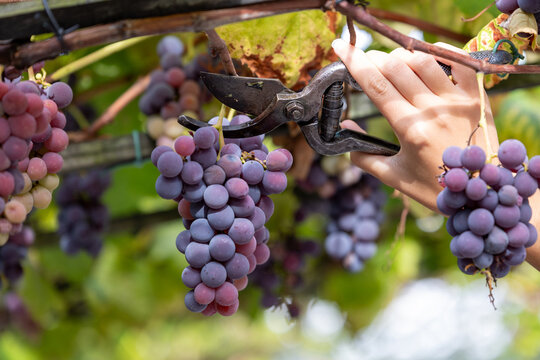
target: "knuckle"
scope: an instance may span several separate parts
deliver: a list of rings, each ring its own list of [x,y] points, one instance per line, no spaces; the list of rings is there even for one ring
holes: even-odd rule
[[[363,90],[366,91],[371,95],[374,96],[381,97],[388,93],[389,87],[389,86],[388,82],[384,78],[380,76],[372,75],[367,79],[368,89]]]

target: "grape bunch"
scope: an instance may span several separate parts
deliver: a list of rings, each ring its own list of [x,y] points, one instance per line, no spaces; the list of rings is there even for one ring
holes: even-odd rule
[[[34,242],[35,238],[35,234],[31,228],[27,226],[23,226],[21,230],[16,234],[10,235],[6,243],[0,247],[0,272],[3,276],[11,284],[15,284],[21,277],[23,273],[22,262],[26,257],[28,249]]]
[[[184,46],[180,39],[174,36],[166,36],[158,43],[157,52],[160,58],[161,69],[154,70],[151,74],[151,81],[146,91],[140,99],[139,108],[144,114],[149,116],[146,122],[147,131],[150,137],[157,141],[157,145],[166,145],[173,147],[174,139],[188,133],[177,121],[177,117],[183,114],[196,119],[200,119],[200,112],[201,102],[206,99],[203,95],[203,90],[199,83],[198,73],[190,70],[187,74],[182,65],[181,56],[184,51]]]
[[[331,210],[330,215],[332,219],[327,228],[328,234],[325,241],[325,249],[329,256],[340,261],[346,270],[350,272],[360,272],[364,267],[364,263],[375,255],[377,248],[376,241],[379,236],[381,224],[384,220],[382,209],[386,201],[386,194],[382,191],[380,181],[365,172],[360,181],[353,185],[337,192],[331,200]]]
[[[177,236],[176,245],[179,251],[184,253],[189,266],[183,270],[182,279],[185,285],[192,289],[185,295],[185,305],[191,311],[210,316],[217,312],[226,316],[234,314],[239,307],[238,292],[246,287],[248,280],[247,275],[255,269],[256,265],[265,263],[270,255],[268,246],[269,230],[264,226],[273,213],[274,205],[268,195],[283,192],[287,185],[286,171],[292,166],[292,155],[286,150],[280,149],[269,152],[262,143],[262,136],[239,139],[226,139],[224,147],[220,148],[219,132],[212,126],[198,129],[192,136],[184,135],[174,141],[174,150],[167,146],[157,146],[152,153],[151,160],[161,173],[156,182],[156,191],[163,198],[177,200],[179,213],[186,229]],[[232,118],[231,124],[238,124],[250,120],[245,114]]]
[[[536,0],[496,0],[496,5],[497,9],[503,13],[511,14],[519,8],[524,11],[528,13],[534,14],[537,24],[540,24],[540,1]]]
[[[530,222],[532,211],[528,198],[536,192],[540,175],[540,156],[535,156],[528,161],[525,147],[520,141],[512,139],[502,142],[498,151],[499,167],[486,161],[486,155],[482,148],[473,145],[464,149],[454,146],[447,148],[443,154],[443,162],[447,170],[441,177],[441,182],[445,187],[437,197],[438,210],[449,216],[446,229],[453,238],[450,244],[451,251],[458,259],[458,266],[463,273],[471,275],[479,271],[489,270],[493,277],[500,278],[508,274],[511,267],[521,264],[525,260],[526,248],[535,244],[537,237],[537,230]]]
[[[320,250],[319,245],[316,241],[299,239],[295,236],[287,236],[284,241],[275,242],[271,247],[271,258],[264,264],[257,267],[253,273],[249,275],[249,281],[262,290],[261,304],[264,308],[268,308],[285,303],[290,315],[293,319],[299,315],[300,309],[295,300],[295,296],[302,290],[304,283],[304,272],[308,256],[315,257],[319,254]]]
[[[103,244],[103,233],[109,221],[109,215],[107,207],[101,202],[100,198],[110,185],[111,181],[109,172],[101,170],[94,170],[84,174],[71,174],[64,177],[55,197],[56,201],[60,208],[58,215],[60,246],[65,253],[73,255],[82,250],[95,257],[99,254]]]
[[[18,77],[13,79],[4,78],[0,85],[0,245],[6,242],[10,234],[19,232],[28,213],[34,208],[47,208],[52,198],[52,192],[58,185],[59,181],[57,175],[64,163],[60,153],[68,146],[68,137],[64,129],[66,119],[60,109],[69,105],[73,96],[71,89],[66,83],[58,82],[51,85],[32,81],[23,81]]]

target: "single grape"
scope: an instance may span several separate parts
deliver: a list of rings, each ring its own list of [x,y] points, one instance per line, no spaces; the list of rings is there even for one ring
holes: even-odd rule
[[[249,262],[247,258],[243,255],[236,252],[233,257],[226,263],[227,276],[231,279],[237,279],[241,278],[247,274],[249,270]]]
[[[462,149],[456,146],[451,146],[447,148],[446,148],[444,152],[443,153],[443,162],[447,167],[452,168],[460,168],[462,165],[461,161]]]
[[[493,262],[493,255],[483,252],[482,254],[477,257],[473,259],[473,261],[476,267],[480,269],[485,269],[489,267],[490,267]]]
[[[445,174],[444,179],[445,184],[448,189],[455,192],[459,192],[465,190],[469,179],[468,175],[463,169],[459,168],[451,169]]]
[[[518,190],[512,185],[503,185],[499,190],[497,194],[498,194],[498,199],[500,204],[508,206],[512,206],[517,204],[518,200]]]
[[[530,175],[537,179],[540,178],[540,155],[536,155],[529,160],[528,165],[528,171]],[[1,118],[0,121],[1,123]]]
[[[235,243],[240,245],[248,243],[254,235],[255,231],[252,223],[248,219],[242,218],[236,218],[231,226],[228,231],[228,234]]]
[[[524,11],[533,14],[540,12],[540,2],[537,0],[517,0],[517,3],[520,8]]]
[[[253,160],[249,160],[243,164],[242,169],[242,177],[246,182],[247,184],[251,185],[255,185],[261,182],[263,178],[264,174],[264,169],[261,163]]]
[[[485,240],[485,247],[484,252],[495,255],[503,252],[507,248],[509,241],[507,233],[503,230],[496,226],[495,226],[489,234]]]
[[[215,230],[222,231],[227,230],[231,226],[233,222],[235,217],[233,209],[229,206],[225,206],[224,208],[220,209],[209,209],[208,211],[207,218],[209,223]]]
[[[526,150],[524,145],[520,141],[513,139],[509,139],[501,143],[498,152],[498,156],[499,160],[505,168],[510,169],[515,169],[525,161],[526,157]]]
[[[477,208],[470,213],[467,220],[468,226],[471,231],[477,235],[483,236],[488,234],[493,228],[495,221],[493,216],[491,212],[485,209],[481,208]]]
[[[474,264],[472,259],[462,258],[458,258],[457,261],[458,267],[464,274],[471,275],[475,274],[477,270],[478,270]]]
[[[480,171],[480,173],[479,177],[486,182],[486,184],[491,186],[496,185],[499,183],[500,179],[500,174],[497,166],[496,166],[492,164],[488,163],[484,165]]]
[[[162,153],[157,162],[157,167],[160,173],[164,176],[170,178],[178,176],[182,170],[183,166],[183,160],[179,155],[172,151],[168,151],[163,153]]]
[[[180,233],[179,234],[176,239],[176,246],[179,251],[184,254],[187,246],[190,243],[191,239],[190,232],[189,230],[185,230]]]
[[[180,155],[184,157],[187,157],[191,155],[195,150],[195,143],[192,137],[187,135],[185,135],[177,138],[174,143],[174,148],[176,152]]]
[[[185,252],[186,260],[190,265],[196,268],[201,268],[211,260],[208,244],[203,244],[195,242],[191,242],[186,248]]]
[[[531,176],[528,172],[523,171],[517,173],[514,179],[514,185],[518,192],[521,196],[526,198],[531,196],[535,193],[538,188],[538,183],[536,179]]]
[[[226,177],[224,170],[219,166],[217,165],[211,165],[204,170],[203,177],[204,182],[208,185],[218,184],[221,185],[225,183]]]
[[[467,197],[471,200],[476,201],[480,200],[485,197],[487,193],[488,187],[487,189],[487,184],[482,179],[478,178],[473,178],[468,181],[466,186],[465,193]]]
[[[183,193],[183,197],[187,200],[191,202],[198,202],[203,200],[204,194],[206,189],[206,185],[202,182],[200,182],[194,185],[185,185],[184,188]]]
[[[488,189],[486,196],[478,202],[478,207],[486,209],[492,212],[494,211],[499,202],[498,193],[492,189]]]
[[[339,232],[335,233],[332,233],[328,235],[325,241],[325,248],[327,253],[332,257],[336,259],[342,259],[352,250],[353,244],[352,238],[348,234],[344,232]]]
[[[210,254],[215,260],[222,261],[227,261],[232,258],[235,252],[236,247],[232,239],[228,235],[224,234],[216,234],[211,240],[209,244],[209,248]]]
[[[516,10],[519,6],[518,4],[518,0],[496,0],[496,6],[499,11],[503,13],[510,14]]]
[[[524,246],[519,247],[515,248],[509,246],[504,254],[503,258],[503,262],[507,264],[507,265],[514,266],[520,265],[525,259],[526,255],[526,251]]]
[[[216,290],[207,286],[207,285],[203,283],[199,283],[194,289],[194,298],[196,302],[202,305],[207,305],[214,301],[215,296],[216,294]]]
[[[190,232],[192,239],[198,242],[203,243],[207,243],[214,237],[215,233],[209,223],[207,219],[200,218],[193,221],[190,228]]]
[[[160,145],[153,149],[152,153],[151,154],[151,160],[155,167],[156,166],[157,168],[157,163],[162,154],[163,154],[166,152],[171,152],[173,151],[170,147],[162,145]]]
[[[529,223],[527,223],[527,226],[529,230],[529,238],[527,242],[524,246],[527,248],[535,244],[538,236],[538,234],[535,226]]]
[[[285,174],[281,172],[266,171],[263,177],[262,184],[265,191],[269,194],[278,194],[282,192],[286,189],[287,185],[287,178]]]
[[[254,213],[255,205],[251,197],[247,196],[241,199],[237,199],[231,198],[229,202],[230,207],[232,208],[234,213],[236,217],[241,218],[245,218],[249,217]]]
[[[183,188],[182,183],[178,178],[168,178],[160,175],[156,181],[155,188],[158,195],[165,199],[174,199],[178,197],[181,193]]]
[[[464,167],[471,171],[480,170],[484,165],[486,160],[486,156],[484,151],[480,146],[473,145],[466,148],[462,151],[461,158],[461,162]]]
[[[198,163],[193,161],[189,161],[183,164],[183,168],[181,174],[181,180],[187,184],[193,185],[198,184],[202,180],[204,172],[203,167]]]
[[[53,100],[58,106],[58,108],[64,108],[68,106],[72,101],[73,97],[73,93],[70,87],[66,83],[60,82],[56,82],[46,89],[46,93],[49,99]]]
[[[529,227],[525,224],[520,222],[515,226],[506,230],[509,240],[508,245],[512,247],[520,247],[525,245],[528,241],[530,236],[529,231]]]
[[[223,284],[227,277],[228,273],[225,267],[219,262],[212,261],[203,266],[201,273],[201,278],[204,284],[212,288],[216,288]]]
[[[503,228],[510,228],[516,225],[519,221],[520,216],[520,212],[519,207],[515,205],[511,206],[498,205],[493,212],[496,224]]]
[[[235,304],[238,300],[238,290],[233,284],[229,282],[224,282],[220,287],[216,289],[215,295],[215,299],[217,304],[223,306],[230,306]]]
[[[194,291],[192,290],[186,294],[184,301],[186,308],[192,312],[199,313],[197,312],[202,312],[206,307],[206,305],[200,304],[196,302],[194,295]]]
[[[476,235],[470,231],[466,231],[460,235],[457,239],[456,247],[458,252],[467,258],[474,258],[478,256],[483,252],[484,248],[484,242],[481,236]]]
[[[213,209],[219,209],[224,207],[227,203],[229,199],[229,193],[227,187],[220,185],[214,184],[208,186],[204,192],[204,201],[207,206]]]

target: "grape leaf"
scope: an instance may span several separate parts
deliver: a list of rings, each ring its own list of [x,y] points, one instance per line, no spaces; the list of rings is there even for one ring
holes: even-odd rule
[[[313,10],[275,16],[222,26],[215,29],[227,44],[233,58],[240,59],[242,63],[247,65],[257,77],[278,78],[287,86],[291,88],[300,88],[305,86],[310,78],[309,72],[338,59],[331,47],[332,40],[336,38],[336,30],[342,17],[340,14],[332,12],[322,12],[318,10]]]

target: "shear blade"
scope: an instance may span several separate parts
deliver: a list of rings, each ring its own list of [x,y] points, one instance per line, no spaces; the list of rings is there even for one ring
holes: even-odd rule
[[[201,78],[208,89],[218,100],[227,106],[243,113],[254,115],[256,116],[262,113],[273,101],[277,93],[284,92],[293,93],[287,88],[278,79],[273,79],[250,77],[231,76],[205,72],[201,72]]]

